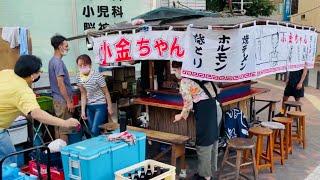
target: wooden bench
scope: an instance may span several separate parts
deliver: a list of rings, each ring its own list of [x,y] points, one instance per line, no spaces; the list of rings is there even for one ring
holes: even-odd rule
[[[160,159],[167,153],[171,150],[171,165],[176,166],[177,157],[178,158],[180,158],[180,168],[182,169],[186,169],[185,160],[185,145],[190,138],[186,136],[169,133],[152,130],[136,127],[131,126],[127,126],[128,131],[129,130],[143,132],[146,134],[148,140],[154,141],[172,145],[167,148],[167,149],[163,151],[155,157],[152,159],[158,160]],[[119,127],[118,125],[114,125],[117,123],[108,123],[101,126],[100,127],[101,129],[110,131],[115,129]]]

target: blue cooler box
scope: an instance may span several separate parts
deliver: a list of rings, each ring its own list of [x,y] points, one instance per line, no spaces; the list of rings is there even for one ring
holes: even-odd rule
[[[107,136],[103,135],[93,138],[85,140],[81,142],[77,143],[64,147],[61,151],[63,167],[64,172],[66,180],[72,179],[91,180],[108,180],[114,179],[114,172],[137,163],[145,160],[146,138],[145,133],[128,131],[136,136],[136,144],[130,145],[124,142],[112,142],[107,140]]]

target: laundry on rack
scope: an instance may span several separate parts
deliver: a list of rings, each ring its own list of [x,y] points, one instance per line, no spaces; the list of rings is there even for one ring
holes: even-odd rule
[[[2,39],[8,42],[9,42],[10,46],[10,48],[14,48],[18,46],[19,44],[19,27],[3,27],[2,30]]]
[[[20,33],[19,37],[20,36],[19,40],[20,46],[20,55],[27,55],[29,54],[28,49],[28,37],[27,32],[28,34],[27,28],[21,27],[20,29]]]

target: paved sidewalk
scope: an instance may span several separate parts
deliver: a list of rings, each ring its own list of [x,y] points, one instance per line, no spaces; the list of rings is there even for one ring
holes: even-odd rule
[[[302,98],[302,104],[303,102],[302,111],[307,113],[306,129],[307,147],[308,148],[304,149],[300,146],[294,142],[294,150],[292,155],[290,155],[284,166],[281,166],[279,162],[276,162],[276,172],[272,174],[268,172],[261,172],[258,179],[283,179],[298,180],[305,179],[310,174],[314,172],[314,171],[319,173],[320,167],[316,171],[316,167],[320,165],[320,90],[310,87],[305,87],[305,98]],[[270,76],[259,79],[259,83],[254,86],[259,87],[263,87],[271,89],[271,91],[257,97],[264,98],[281,99],[282,97],[285,84],[284,82],[274,80],[274,76]],[[282,104],[278,103],[276,108],[279,110],[281,105]],[[266,113],[261,116],[267,117]]]
[[[298,180],[302,180],[308,178],[307,180],[320,179],[320,109],[320,90],[310,87],[305,87],[305,98],[302,98],[302,104],[303,102],[302,111],[307,112],[306,131],[307,145],[306,149],[303,149],[302,146],[295,143],[294,144],[293,154],[289,156],[288,160],[286,160],[284,165],[282,166],[279,161],[275,161],[275,172],[271,174],[269,170],[263,170],[259,172],[259,179],[266,180],[283,179]],[[257,98],[272,99],[276,99],[281,100],[283,95],[283,91],[285,86],[285,83],[281,81],[276,81],[274,76],[270,76],[259,79],[257,84],[253,85],[256,87],[270,88],[270,92],[257,96]],[[188,165],[188,174],[191,174],[196,171],[196,155],[190,155],[186,158]],[[267,110],[265,110],[258,115],[261,120],[267,120]],[[244,167],[243,171],[252,175],[252,168],[248,167]],[[219,162],[218,166],[220,166],[223,156],[222,152],[219,156]],[[262,107],[265,103],[260,103],[256,103],[256,108]],[[231,168],[227,168],[224,173],[228,173],[234,170]],[[281,105],[281,101],[277,105],[277,114]]]

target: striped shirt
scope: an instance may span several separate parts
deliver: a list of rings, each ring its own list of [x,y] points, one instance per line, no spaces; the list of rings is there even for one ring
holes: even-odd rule
[[[106,98],[102,89],[102,87],[105,87],[106,85],[105,79],[103,77],[99,72],[92,70],[92,72],[90,72],[89,76],[86,81],[81,80],[80,75],[77,76],[77,79],[78,85],[82,85],[86,90],[87,94],[87,104],[105,104],[106,102]]]

